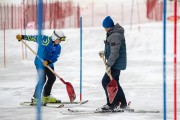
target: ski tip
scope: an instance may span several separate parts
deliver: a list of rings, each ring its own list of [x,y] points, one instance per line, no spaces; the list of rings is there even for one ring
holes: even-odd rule
[[[80,101],[79,104],[81,105],[86,103],[90,100],[86,100],[84,101]]]
[[[57,108],[61,108],[64,107],[64,104],[62,104],[57,107]]]

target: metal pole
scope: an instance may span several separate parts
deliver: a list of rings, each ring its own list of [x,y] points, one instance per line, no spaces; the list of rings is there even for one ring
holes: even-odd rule
[[[80,17],[80,104],[82,101],[82,17]]]
[[[163,94],[164,96],[163,95],[164,109],[164,120],[166,120],[167,115],[166,114],[166,0],[164,0],[164,6],[163,4],[164,9],[163,24]]]
[[[174,120],[177,120],[177,57],[176,59],[177,55],[177,0],[174,0]]]
[[[140,32],[140,17],[139,6],[139,2],[137,2],[137,8],[138,20],[138,29]]]
[[[108,4],[106,2],[106,13],[107,17],[109,13],[108,10]]]
[[[122,16],[121,14],[122,21],[122,25],[124,25],[124,13],[123,8],[124,10],[123,5],[123,3],[121,3],[121,7],[122,13],[121,11]]]
[[[132,4],[131,13],[131,19],[130,26],[130,30],[132,30],[132,25],[133,13],[134,1],[135,0],[132,0]]]
[[[22,12],[20,19],[21,17],[20,22],[21,22],[20,25],[21,29],[21,33],[22,35],[23,25],[23,12],[24,14],[23,10],[24,12],[23,4],[22,2],[21,7],[21,14]],[[22,43],[22,59],[24,59],[24,47]]]
[[[41,57],[42,55],[43,54],[41,50],[42,46],[41,42],[42,40],[42,36],[41,38],[42,32],[43,16],[43,2],[42,0],[38,0],[38,6],[37,13],[37,17],[38,33],[38,44],[39,42],[38,50]],[[41,120],[41,92],[43,91],[41,91],[43,87],[43,81],[42,83],[43,79],[43,74],[44,74],[42,70],[38,70],[38,71],[40,74],[38,77],[38,82],[41,84],[38,84],[38,88],[37,95],[38,99],[37,110],[37,120]],[[40,64],[42,63],[37,63]]]
[[[4,20],[4,69],[6,66],[6,45],[5,42],[6,44],[5,40],[6,42],[5,37],[5,32],[6,26],[6,22]]]
[[[0,15],[1,25],[0,29],[3,29],[3,22],[2,13],[3,9],[2,11],[2,5],[0,3]]]
[[[94,25],[94,2],[92,2],[91,6],[92,4],[92,26],[91,27],[95,26]]]

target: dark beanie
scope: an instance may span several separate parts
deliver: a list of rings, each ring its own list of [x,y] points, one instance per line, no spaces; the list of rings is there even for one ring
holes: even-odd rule
[[[103,21],[102,25],[103,25],[104,28],[107,28],[114,27],[114,23],[110,16],[107,16]]]

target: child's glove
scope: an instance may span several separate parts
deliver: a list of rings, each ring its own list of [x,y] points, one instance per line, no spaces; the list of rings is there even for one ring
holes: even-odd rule
[[[17,36],[16,34],[16,39],[19,41],[23,40],[22,39],[22,35],[18,34]]]

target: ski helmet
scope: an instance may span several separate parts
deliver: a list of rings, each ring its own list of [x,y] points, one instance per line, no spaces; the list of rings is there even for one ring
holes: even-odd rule
[[[62,40],[60,41],[65,41],[66,36],[64,34],[61,30],[54,30],[52,36],[52,41],[54,41],[58,39]]]

